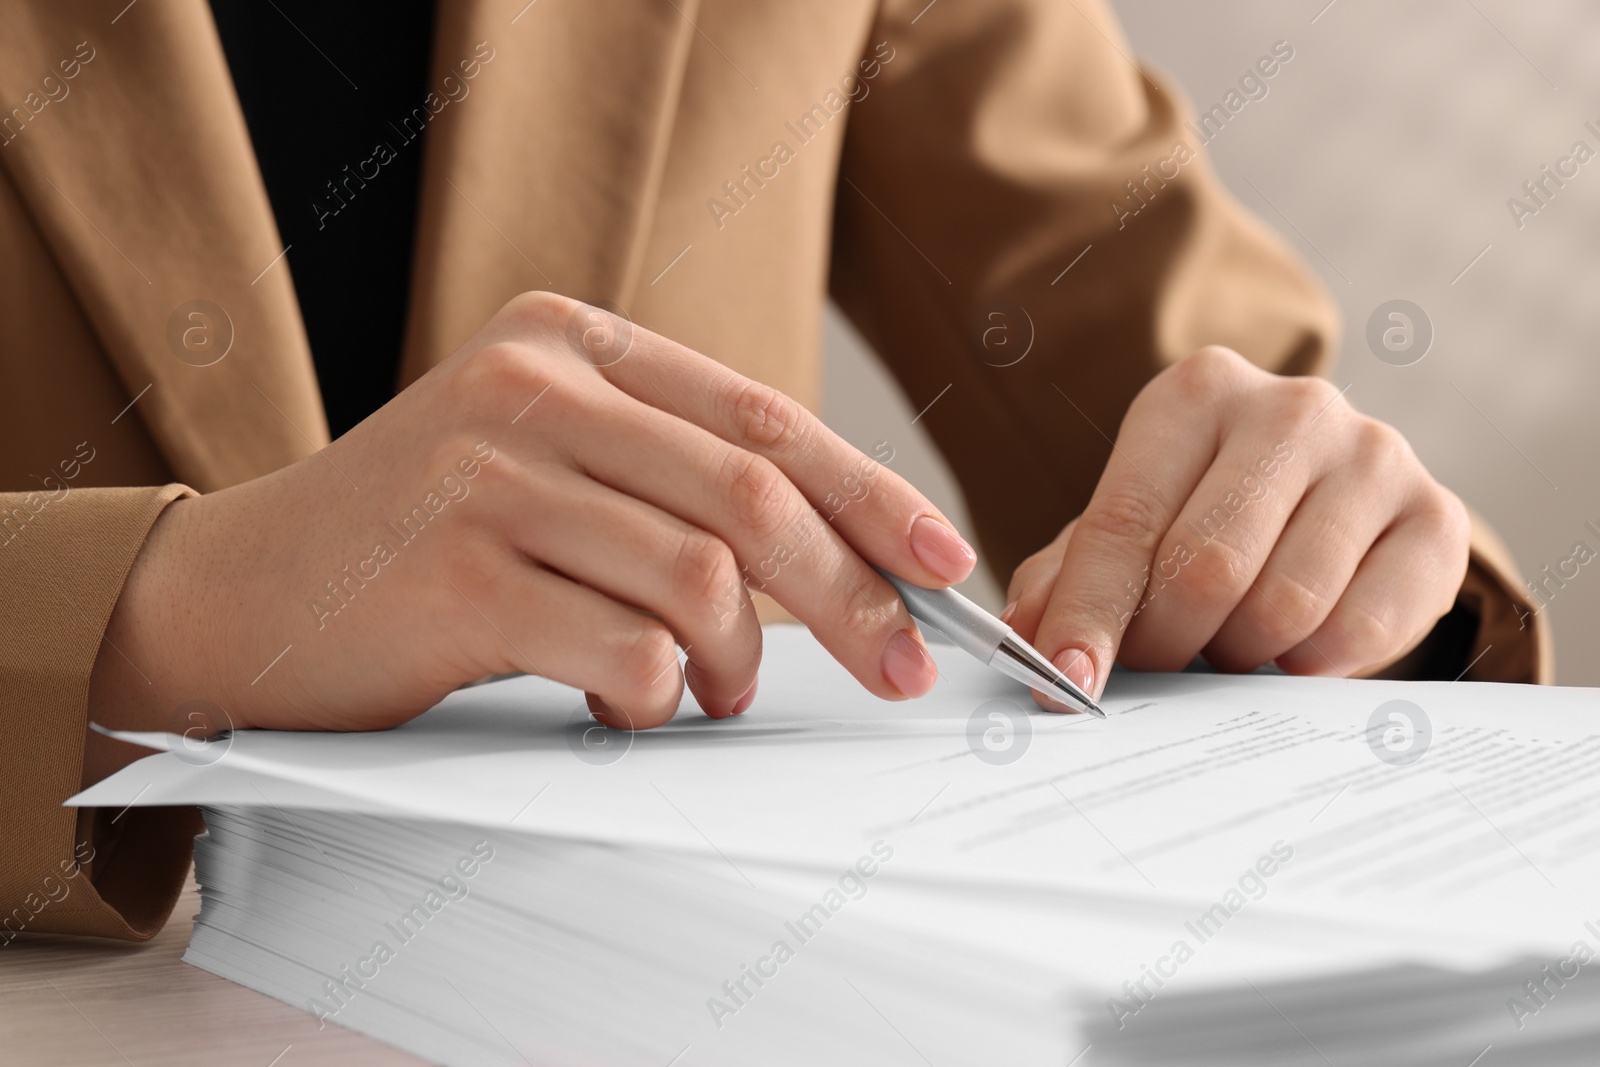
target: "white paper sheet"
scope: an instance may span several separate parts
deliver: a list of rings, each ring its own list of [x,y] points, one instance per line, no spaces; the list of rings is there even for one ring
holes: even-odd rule
[[[1201,934],[1250,916],[1301,916],[1362,929],[1396,929],[1473,960],[1492,952],[1552,951],[1581,937],[1600,947],[1600,691],[1520,686],[1119,673],[1105,694],[1106,721],[1038,712],[1021,689],[949,647],[934,647],[943,677],[930,696],[898,705],[865,694],[799,627],[768,627],[760,696],[745,716],[710,722],[688,702],[668,727],[630,736],[595,727],[576,692],[536,678],[518,679],[459,691],[409,725],[366,735],[241,731],[222,750],[166,752],[138,762],[69,801],[77,805],[256,804],[414,817],[712,855],[736,872],[741,862],[834,869],[879,839],[893,844],[896,876],[951,886],[992,886],[1171,908]],[[1414,729],[1387,715],[1399,700]]]

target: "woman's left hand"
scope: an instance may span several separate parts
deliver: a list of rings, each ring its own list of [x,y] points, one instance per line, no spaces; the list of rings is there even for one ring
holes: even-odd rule
[[[1281,377],[1262,370],[1229,349],[1209,346],[1159,374],[1135,398],[1118,433],[1115,448],[1085,511],[1052,542],[1018,567],[1010,584],[1006,620],[1096,698],[1114,661],[1145,670],[1181,670],[1199,653],[1221,671],[1247,671],[1272,661],[1291,673],[1348,676],[1378,671],[1414,648],[1453,605],[1468,563],[1469,517],[1459,498],[1432,478],[1397,429],[1356,412],[1333,385],[1316,377]]]

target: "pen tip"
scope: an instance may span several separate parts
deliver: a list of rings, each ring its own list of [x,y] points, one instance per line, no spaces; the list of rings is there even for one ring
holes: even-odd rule
[[[1058,701],[1081,708],[1083,712],[1102,719],[1107,717],[1105,713],[1089,694],[1063,677],[1055,681],[1055,693],[1049,694]]]

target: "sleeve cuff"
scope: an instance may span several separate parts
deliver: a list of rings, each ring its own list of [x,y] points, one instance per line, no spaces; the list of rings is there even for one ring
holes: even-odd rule
[[[1465,655],[1467,680],[1552,684],[1554,680],[1553,646],[1548,617],[1519,578],[1510,552],[1488,524],[1475,511],[1471,513],[1471,559],[1458,599],[1458,607],[1476,616],[1477,626]]]
[[[82,772],[90,679],[105,630],[131,567],[158,516],[172,501],[195,494],[188,487],[175,484],[160,487],[64,489],[54,492],[0,493],[0,588],[5,610],[0,618],[0,798],[7,815],[7,833],[0,837],[0,944],[21,932],[66,932],[142,941],[165,923],[186,878],[192,839],[202,824],[193,809],[103,812],[65,808],[62,801],[78,791]]]

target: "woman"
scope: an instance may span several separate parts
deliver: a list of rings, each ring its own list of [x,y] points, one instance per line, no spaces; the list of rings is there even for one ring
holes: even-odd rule
[[[821,301],[829,290],[901,380],[964,486],[989,563],[1011,579],[1008,620],[1096,696],[1113,662],[1176,670],[1201,653],[1222,669],[1544,680],[1545,632],[1513,625],[1524,606],[1502,552],[1392,430],[1362,416],[1321,378],[1334,352],[1334,310],[1289,251],[1220,190],[1169,92],[1133,65],[1102,4],[1020,0],[957,4],[861,0],[826,5],[470,2],[365,10],[217,3],[27,6],[0,39],[0,100],[13,101],[0,150],[0,471],[5,801],[12,829],[0,847],[0,926],[145,938],[163,922],[183,881],[195,816],[179,810],[71,813],[60,800],[142,754],[87,730],[87,722],[134,729],[381,728],[409,719],[457,685],[497,671],[532,670],[584,689],[599,721],[626,729],[665,722],[686,685],[709,716],[742,713],[754,696],[761,647],[753,591],[797,617],[876,696],[922,695],[936,678],[915,626],[870,563],[932,587],[963,579],[977,556],[943,516],[887,466],[892,441],[864,456],[811,417]],[[29,908],[40,877],[69,869],[89,876],[50,909]]]

